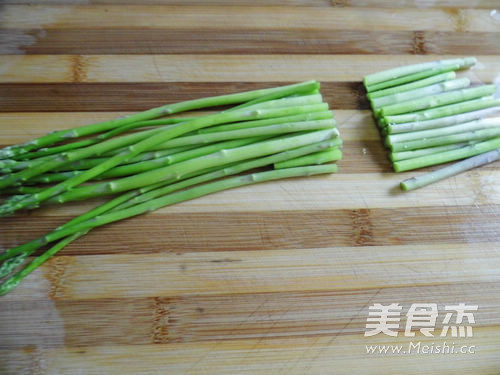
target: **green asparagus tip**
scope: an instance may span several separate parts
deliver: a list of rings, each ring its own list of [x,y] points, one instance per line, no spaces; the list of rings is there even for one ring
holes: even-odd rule
[[[11,290],[15,288],[20,282],[22,280],[9,279],[0,285],[0,296],[2,296],[6,294]]]

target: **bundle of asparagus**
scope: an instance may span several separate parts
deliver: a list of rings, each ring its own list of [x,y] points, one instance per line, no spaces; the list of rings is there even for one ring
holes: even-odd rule
[[[385,144],[390,150],[389,157],[396,173],[471,157],[475,157],[440,170],[401,182],[401,189],[412,190],[444,178],[497,159],[500,146],[500,118],[487,118],[492,115],[500,112],[500,99],[494,97],[497,87],[493,85],[483,85],[472,87],[469,78],[456,78],[455,71],[470,67],[476,63],[476,59],[472,57],[467,58],[443,60],[400,67],[368,75],[364,79],[364,83],[374,116],[385,140]]]
[[[0,150],[0,188],[3,194],[11,194],[0,207],[2,217],[21,209],[33,209],[44,203],[60,203],[107,195],[117,195],[107,202],[57,228],[53,232],[24,244],[0,253],[0,278],[6,278],[0,286],[0,295],[7,293],[31,272],[71,242],[84,235],[93,228],[173,204],[234,187],[285,178],[337,172],[336,164],[323,164],[341,159],[341,142],[333,115],[319,93],[319,83],[311,81],[298,84],[188,101],[159,107],[127,117],[52,133],[34,140]],[[189,117],[164,117],[172,114],[216,106],[240,104],[218,113]],[[30,255],[46,244],[53,244],[50,248],[34,259],[20,271],[15,273]],[[267,166],[274,169],[242,175],[240,173]]]

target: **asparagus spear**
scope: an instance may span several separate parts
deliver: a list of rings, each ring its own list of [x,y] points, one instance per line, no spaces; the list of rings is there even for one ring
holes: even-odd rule
[[[290,122],[311,121],[316,120],[333,119],[333,112],[329,110],[327,111],[319,111],[307,113],[291,116],[286,116],[273,119],[256,120],[250,121],[245,121],[234,123],[215,126],[210,127],[201,129],[196,132],[199,134],[204,134],[216,132],[234,130],[238,130],[247,128],[251,128]]]
[[[268,119],[260,120],[263,122],[254,121],[256,126],[261,126],[276,123],[299,121],[303,118],[311,119],[321,119],[332,118],[331,111],[323,111],[319,116],[314,114],[316,110],[320,110],[327,109],[327,104],[321,102],[321,95],[311,95],[297,98],[288,98],[260,104],[263,108],[251,107],[247,107],[247,110],[254,109],[258,110],[275,107],[278,108],[297,105],[302,102],[304,105],[311,104],[310,109],[312,113],[305,113],[294,116],[284,116],[284,118]],[[134,134],[97,145],[94,147],[86,147],[80,151],[90,153],[95,152],[96,154],[106,156],[113,156],[128,150],[126,146],[144,139],[148,135],[153,135],[162,129],[151,129],[151,131]],[[6,160],[0,161],[0,168],[4,168],[3,171],[8,173],[12,170],[19,170],[31,168],[38,162],[48,162],[47,169],[50,165],[51,159],[44,157],[36,159],[31,162],[28,161],[20,162],[13,160]],[[182,118],[178,119],[161,119],[141,122],[156,126],[161,125],[169,125],[181,122]],[[129,127],[133,126],[137,127],[137,123],[126,125]],[[190,117],[186,121],[194,120],[196,118]],[[250,126],[253,121],[245,121]],[[53,154],[53,151],[48,151],[47,155]],[[112,131],[122,130],[125,126]],[[81,144],[78,142],[73,142],[72,144]],[[58,149],[56,147],[47,150]],[[109,138],[107,135],[104,140]],[[69,151],[74,149],[70,147]],[[164,126],[163,129],[168,129]],[[159,147],[163,150],[165,148]]]
[[[222,150],[215,153],[177,163],[109,182],[104,182],[73,189],[55,197],[51,202],[60,203],[103,195],[107,195],[134,189],[157,182],[169,180],[174,181],[182,178],[186,175],[195,171],[270,154],[305,145],[338,136],[338,129],[334,129],[322,130],[284,138],[273,139],[244,146],[235,148]]]
[[[108,139],[131,130],[143,127],[153,126],[147,121],[142,121],[124,125],[101,134],[93,138],[69,143],[59,146],[44,148],[40,148],[39,150],[22,154],[17,156],[15,160],[29,160],[47,156],[92,145]],[[170,118],[166,119],[162,119],[160,123],[153,125],[166,125],[175,124],[189,120],[191,118]]]
[[[228,148],[233,148],[242,146],[266,139],[266,136],[258,136],[239,139],[233,139],[208,145],[207,146],[199,147],[182,152],[169,155],[142,162],[135,163],[119,166],[113,168],[96,177],[97,180],[126,176],[144,172],[198,157],[206,155]],[[84,172],[81,170],[39,175],[26,182],[45,183],[50,183],[63,181]]]
[[[495,127],[500,127],[500,117],[495,118],[481,119],[446,127],[406,133],[388,135],[386,138],[386,143],[387,145],[404,142],[418,140],[422,140],[440,136],[451,135]]]
[[[408,132],[439,128],[467,122],[487,117],[500,112],[500,106],[498,107],[494,107],[450,116],[442,117],[430,120],[388,125],[383,129],[389,134],[396,134]]]
[[[375,92],[385,89],[395,87],[427,78],[444,73],[454,71],[459,69],[461,67],[457,64],[451,64],[449,65],[445,65],[441,67],[437,67],[427,70],[404,76],[391,80],[383,82],[370,86],[365,86],[365,88],[368,93]]]
[[[127,208],[184,188],[212,180],[231,175],[272,164],[301,157],[305,155],[313,154],[321,151],[325,149],[337,147],[343,143],[339,138],[335,138],[330,140],[313,143],[312,144],[296,148],[272,155],[226,166],[220,169],[187,179],[177,183],[167,185],[136,196],[128,201],[116,207],[117,210]]]
[[[218,142],[223,140],[242,139],[250,137],[275,135],[310,130],[314,130],[331,128],[336,124],[332,118],[327,120],[309,121],[305,121],[293,123],[287,123],[256,128],[244,128],[244,129],[197,135],[176,138],[163,144],[162,147],[179,147],[189,144],[197,144]],[[181,161],[204,155],[218,150],[217,144],[205,147],[201,147],[191,150],[147,161],[115,167],[96,177],[96,179],[101,179],[124,176],[142,172],[168,165]],[[29,181],[46,183],[63,181],[69,178],[82,173],[81,169],[68,173],[44,174],[31,179]],[[221,145],[221,147],[229,147],[227,146]]]
[[[70,243],[81,237],[89,231],[81,231],[67,237],[59,242],[44,253],[36,258],[31,262],[22,270],[17,273],[0,284],[0,296],[4,295],[19,285],[19,283],[33,271],[44,263],[59,251]],[[26,257],[20,256],[17,259],[17,263],[21,264]],[[9,267],[9,271],[15,269],[17,266],[13,267]]]
[[[71,227],[71,226],[85,221],[111,210],[121,204],[130,200],[136,195],[140,194],[139,190],[134,190],[121,195],[77,217],[63,225],[57,228],[54,232]],[[0,254],[0,261],[4,261],[20,255],[25,257],[30,255],[40,247],[53,241],[47,235],[10,249]],[[9,270],[11,270],[10,266],[4,263],[2,272],[6,273],[5,266]],[[157,186],[151,185],[152,189],[153,189],[160,185],[158,184]]]
[[[37,258],[23,270],[13,276],[0,285],[0,295],[4,295],[17,286],[22,279],[69,243],[83,235],[89,230],[98,226],[141,214],[180,202],[192,199],[216,192],[242,186],[263,182],[286,178],[316,175],[317,174],[333,173],[337,169],[335,165],[327,164],[328,165],[311,166],[295,168],[289,168],[281,170],[275,170],[239,176],[201,185],[185,190],[148,201],[144,203],[133,206],[129,208],[97,216],[92,219],[70,227],[64,230],[59,231],[57,237],[65,239],[57,244],[44,254]]]
[[[305,176],[322,173],[332,173],[337,170],[336,166],[329,164],[323,165],[281,169],[230,178],[196,186],[192,188],[184,190],[147,201],[122,210],[110,212],[97,216],[90,220],[85,221],[55,232],[51,238],[53,241],[81,231],[85,230],[144,213],[152,211],[165,206],[230,188],[251,184],[251,183],[298,176]]]
[[[495,137],[500,136],[500,127],[491,128],[469,131],[455,134],[436,137],[413,140],[404,142],[392,143],[387,143],[393,152],[406,151],[429,147],[432,147],[476,140],[483,140]]]
[[[393,68],[368,75],[363,80],[365,86],[372,86],[381,83],[394,80],[401,77],[412,75],[416,73],[423,72],[436,68],[446,67],[452,65],[458,65],[459,68],[465,68],[473,65],[478,61],[473,57],[462,58],[442,60],[422,63]]]
[[[318,104],[306,106],[256,110],[244,108],[236,111],[215,114],[170,126],[166,129],[158,132],[129,147],[129,150],[112,157],[101,164],[67,180],[47,189],[42,192],[19,199],[9,200],[0,207],[0,216],[4,216],[26,207],[36,207],[42,202],[52,197],[63,193],[84,182],[97,176],[123,162],[157,145],[179,136],[201,128],[223,123],[227,123],[245,119],[250,120],[276,117],[309,112],[312,107],[319,106],[325,111],[324,105]],[[26,181],[27,178],[22,179],[19,175],[30,172],[32,177],[71,161],[82,159],[90,155],[81,156],[81,148],[58,156],[48,170],[46,165],[38,165],[33,168],[12,175],[0,180],[0,189],[20,181]],[[60,159],[64,159],[61,163]],[[102,144],[89,147],[94,147]]]
[[[425,174],[420,176],[411,178],[401,182],[401,188],[406,191],[413,190],[427,185],[446,178],[483,165],[500,159],[500,148],[469,158],[434,171]]]
[[[457,79],[443,82],[407,91],[397,93],[377,98],[371,99],[371,104],[374,109],[379,109],[379,108],[406,102],[410,100],[418,99],[454,90],[465,88],[470,86],[470,80],[467,78]]]
[[[146,131],[139,133],[131,134],[116,138],[110,139],[94,145],[49,156],[24,162],[29,163],[27,167],[16,173],[0,178],[0,189],[13,185],[16,183],[26,181],[32,177],[57,168],[75,161],[88,158],[94,156],[99,156],[105,152],[113,149],[129,145],[144,140],[162,130],[160,128],[153,131]]]
[[[320,109],[326,108],[326,104],[320,104],[316,106],[310,106],[311,112],[305,113],[301,113],[297,115],[285,116],[275,118],[271,118],[259,120],[245,121],[216,126],[212,126],[208,128],[199,129],[194,133],[203,134],[223,131],[236,130],[286,123],[291,122],[311,121],[316,120],[333,119],[333,112]],[[151,149],[154,151],[159,151],[168,150],[169,146],[164,143],[156,146]],[[104,155],[111,156],[126,150],[126,148],[112,150]]]
[[[404,123],[416,121],[428,120],[465,113],[491,107],[500,106],[500,100],[492,97],[483,97],[485,98],[476,99],[444,106],[411,113],[389,116],[384,116],[381,122],[381,125]]]
[[[217,142],[222,140],[244,138],[265,135],[276,135],[297,132],[331,128],[335,126],[336,122],[332,119],[326,119],[324,120],[306,121],[286,123],[265,126],[246,128],[235,130],[224,131],[180,137],[173,139],[163,143],[158,147],[170,149],[170,148],[188,145],[198,145]]]
[[[432,76],[405,84],[385,89],[367,93],[367,98],[371,101],[378,98],[408,91],[428,86],[445,81],[452,80],[456,78],[456,74],[454,71],[450,71]]]
[[[133,163],[150,160],[163,157],[177,153],[193,149],[198,147],[198,145],[190,145],[157,151],[153,151],[142,153],[120,164],[120,165]],[[107,157],[101,157],[97,158],[90,158],[78,160],[63,165],[51,170],[56,172],[67,171],[82,170],[89,169],[98,165],[107,160]],[[2,172],[9,173],[13,171],[20,171],[34,166],[41,161],[47,161],[46,157],[24,161],[16,162],[9,167],[1,169]]]
[[[160,183],[147,186],[147,187],[128,192],[102,205],[95,208],[84,214],[57,228],[54,232],[60,230],[64,229],[76,224],[90,219],[98,215],[116,210],[123,204],[133,202],[137,195],[142,196],[149,191],[157,189],[162,186],[170,184],[168,182],[162,182]],[[27,257],[42,246],[50,242],[50,238],[46,235],[22,245],[10,249],[6,252],[0,254],[0,261],[7,259],[0,267],[0,277],[8,275]],[[206,173],[210,172],[208,169]]]
[[[454,144],[441,146],[431,147],[420,149],[407,151],[395,152],[391,152],[389,155],[390,160],[394,162],[395,161],[410,159],[422,156],[434,154],[439,153],[445,151],[454,150],[462,147],[480,142],[481,141],[471,141],[467,142],[459,143]]]
[[[442,93],[404,102],[383,107],[379,110],[382,116],[386,116],[404,114],[426,109],[434,108],[456,103],[460,104],[465,101],[468,100],[480,98],[494,93],[497,89],[495,85],[482,85],[482,86]]]
[[[100,206],[74,219],[46,235],[19,246],[15,247],[0,255],[0,261],[20,255],[28,256],[42,246],[55,240],[52,235],[58,231],[68,228],[74,225],[91,219],[106,212],[130,207],[138,203],[142,203],[175,191],[205,182],[271,164],[319,151],[329,147],[339,146],[341,142],[340,138],[333,139],[316,142],[288,150],[272,155],[236,164],[232,166],[223,166],[216,170],[207,172],[173,184],[168,181],[164,181],[127,192]]]
[[[298,157],[280,162],[274,163],[274,168],[277,169],[289,168],[310,165],[318,165],[323,164],[328,162],[337,161],[342,158],[342,153],[339,147],[330,147],[329,149],[311,154]]]
[[[33,194],[41,191],[44,189],[40,187],[26,186],[15,186],[17,187],[12,187],[0,192],[7,195],[16,195]]]
[[[44,136],[19,145],[10,146],[0,150],[0,159],[8,158],[63,141],[68,139],[77,138],[105,131],[140,121],[148,120],[176,113],[197,109],[246,102],[264,96],[279,92],[281,95],[286,96],[299,92],[307,92],[319,88],[319,83],[315,81],[310,81],[301,83],[274,88],[254,90],[245,92],[211,97],[192,100],[178,103],[170,104],[155,108],[129,116],[112,120],[88,125],[76,128],[54,132]]]
[[[440,164],[473,156],[483,153],[488,152],[500,147],[500,137],[496,137],[491,139],[461,148],[415,158],[394,162],[393,166],[396,172],[401,172],[433,165]]]

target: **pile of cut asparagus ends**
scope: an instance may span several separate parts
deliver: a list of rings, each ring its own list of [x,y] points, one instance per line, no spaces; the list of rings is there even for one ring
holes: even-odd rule
[[[31,272],[67,245],[96,227],[177,203],[235,187],[279,179],[337,172],[337,165],[333,163],[341,158],[341,141],[332,112],[319,93],[320,84],[314,80],[298,84],[205,98],[170,104],[126,117],[67,130],[57,131],[25,143],[0,149],[0,190],[5,199],[0,208],[0,216],[6,216],[22,209],[33,209],[46,204],[57,204],[101,196],[111,196],[109,201],[77,217],[46,235],[0,253],[0,295],[6,294]],[[203,115],[194,110],[220,106],[231,106],[225,110]],[[34,258],[27,259],[40,248],[47,246],[47,250]],[[172,117],[175,113],[194,111],[186,117]]]
[[[385,144],[390,150],[389,156],[395,171],[401,172],[462,159],[461,161],[423,175],[403,181],[400,186],[404,190],[412,190],[481,165],[500,159],[500,117],[491,117],[500,112],[500,99],[495,97],[498,88],[492,84],[471,86],[471,81],[467,78],[457,78],[456,71],[471,67],[477,60],[472,57],[467,58],[443,60],[400,67],[368,75],[364,79],[364,83],[374,116],[385,140]]]

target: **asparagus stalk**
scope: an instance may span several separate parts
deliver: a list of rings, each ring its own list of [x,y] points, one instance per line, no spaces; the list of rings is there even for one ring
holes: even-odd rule
[[[438,68],[446,67],[452,65],[457,65],[460,69],[474,65],[478,61],[473,57],[468,57],[466,58],[462,58],[442,60],[422,63],[393,68],[368,75],[363,80],[365,86],[371,86],[406,76]]]
[[[198,134],[205,134],[209,133],[233,130],[238,130],[248,128],[252,128],[270,125],[274,125],[283,123],[294,122],[309,121],[318,120],[333,119],[333,112],[329,110],[327,111],[318,111],[291,116],[286,116],[273,119],[256,120],[252,121],[246,121],[235,123],[213,126],[208,128],[204,128],[197,131]]]
[[[451,116],[486,108],[500,106],[500,100],[492,97],[483,97],[485,98],[476,99],[435,108],[433,108],[416,112],[404,114],[388,116],[384,116],[381,122],[381,125],[405,123],[410,122],[434,119],[441,117]]]
[[[315,153],[325,149],[341,146],[342,142],[340,138],[335,138],[330,140],[312,143],[312,144],[292,149],[279,153],[231,165],[223,167],[223,168],[184,180],[177,183],[167,185],[136,196],[128,201],[116,207],[117,211],[118,210],[133,206],[181,189],[209,181],[236,174],[275,163],[300,157],[306,155]]]
[[[253,137],[268,136],[295,132],[324,129],[335,127],[335,122],[332,118],[327,120],[307,121],[292,123],[287,123],[256,128],[245,128],[240,130],[236,130],[183,137],[176,138],[163,144],[162,147],[178,147],[190,144],[197,144],[218,142],[223,140],[242,139]],[[215,152],[219,149],[237,147],[236,142],[233,146],[229,146],[216,144],[170,155],[148,161],[120,166],[115,167],[100,175],[95,179],[103,179],[131,175],[169,165],[174,163]],[[38,176],[29,180],[29,182],[38,182],[47,183],[64,181],[69,178],[82,173],[81,169],[67,173],[60,173],[46,174]]]
[[[466,171],[500,159],[500,148],[475,156],[434,171],[425,174],[420,176],[411,178],[401,182],[401,188],[406,191],[417,189],[430,184]]]
[[[408,101],[387,106],[381,108],[379,113],[383,116],[397,115],[426,109],[439,107],[456,103],[460,104],[465,101],[480,98],[494,93],[497,89],[495,85],[483,85],[476,87],[452,91]]]
[[[342,158],[342,153],[339,147],[330,147],[329,149],[311,154],[298,157],[280,162],[274,163],[274,169],[278,169],[298,167],[302,166],[311,165],[318,165],[323,164],[328,162],[337,161]]]
[[[278,108],[300,106],[318,104],[322,103],[323,99],[321,94],[314,94],[310,95],[301,96],[293,97],[288,97],[266,101],[242,107],[242,108],[223,111],[222,113],[239,111],[244,110],[248,111],[252,110],[273,109]]]
[[[44,136],[19,145],[10,146],[0,151],[0,159],[9,158],[62,141],[102,132],[139,121],[148,120],[172,114],[197,109],[245,102],[274,93],[279,92],[284,96],[299,92],[307,92],[319,88],[319,84],[315,80],[302,83],[274,88],[254,90],[245,92],[211,97],[192,100],[166,105],[135,114],[130,116],[93,124],[71,129],[54,132]]]
[[[336,166],[329,164],[324,165],[290,168],[269,171],[234,177],[201,185],[144,202],[125,209],[97,216],[90,220],[72,226],[66,229],[55,232],[54,240],[65,237],[71,234],[134,216],[155,210],[162,207],[183,201],[196,198],[204,195],[231,188],[247,185],[254,183],[292,177],[305,176],[316,174],[332,173],[337,170]]]
[[[55,233],[56,233],[56,239],[67,237],[57,244],[44,254],[38,257],[29,265],[23,270],[13,276],[0,285],[0,295],[4,295],[18,285],[21,280],[68,244],[84,234],[91,229],[102,225],[158,209],[159,208],[206,195],[216,192],[233,188],[252,184],[286,178],[308,176],[319,174],[332,173],[337,170],[336,165],[320,165],[269,171],[239,176],[201,185],[175,193],[169,194],[119,211],[115,211],[95,217],[93,219],[77,224]]]
[[[114,211],[130,207],[138,203],[142,203],[175,191],[205,182],[267,165],[323,150],[325,148],[338,146],[342,143],[339,137],[334,139],[317,142],[272,155],[256,159],[230,166],[224,166],[215,170],[172,184],[168,181],[164,181],[131,191],[127,192],[100,206],[78,217],[58,228],[54,231],[46,235],[19,246],[15,247],[0,255],[0,261],[21,255],[28,256],[45,244],[55,241],[53,235],[56,232],[70,227],[74,225],[91,219],[106,212]]]
[[[112,157],[103,163],[67,180],[36,194],[20,199],[9,200],[0,207],[0,216],[4,216],[26,207],[36,207],[42,202],[56,195],[62,194],[76,186],[97,176],[125,161],[135,156],[171,139],[201,128],[223,123],[227,123],[245,119],[250,120],[277,117],[302,113],[310,111],[311,107],[322,106],[318,105],[295,107],[287,107],[274,109],[250,110],[245,108],[235,111],[215,114],[170,126],[166,129],[151,136],[129,147],[129,150]],[[81,148],[58,156],[56,161],[48,168],[42,165],[23,171],[0,180],[0,189],[9,186],[20,180],[26,182],[19,175],[29,171],[32,177],[71,161],[82,159],[92,155],[81,156]],[[60,162],[60,158],[65,160]],[[70,157],[71,152],[73,157]]]
[[[318,120],[333,119],[333,111],[323,110],[328,107],[326,103],[322,103],[308,106],[310,111],[298,114],[298,115],[285,116],[274,118],[270,118],[259,120],[245,121],[227,124],[200,129],[195,132],[198,134],[204,134],[224,131],[245,129],[286,123]],[[153,152],[168,150],[170,149],[170,144],[164,143],[152,148]],[[122,148],[120,149],[116,149],[106,154],[109,156],[115,155],[126,150],[126,148]]]
[[[5,190],[1,192],[7,195],[16,195],[33,194],[41,191],[44,189],[40,187],[26,186],[15,186],[17,187],[12,187]]]
[[[77,224],[91,219],[97,216],[114,209],[121,204],[131,200],[137,195],[147,191],[153,190],[164,185],[161,183],[149,185],[147,188],[130,191],[115,198],[81,215],[73,219],[61,226],[57,228],[54,232],[65,229]],[[0,253],[0,261],[4,261],[11,258],[21,255],[26,256],[30,255],[39,248],[53,241],[46,235],[8,250],[3,253]]]
[[[415,81],[405,84],[381,90],[367,93],[367,98],[371,101],[378,98],[408,91],[428,86],[445,81],[452,80],[456,78],[456,74],[453,70],[449,72],[447,72],[431,76],[430,77]]]
[[[84,214],[57,228],[54,232],[58,230],[62,230],[78,223],[83,222],[103,213],[116,210],[123,205],[129,204],[134,201],[134,197],[138,195],[143,196],[148,192],[159,188],[169,183],[162,182],[157,184],[147,186],[147,187],[128,192]],[[14,271],[25,259],[40,247],[50,242],[50,237],[44,236],[37,239],[11,249],[0,255],[0,261],[5,260],[0,267],[0,278],[8,275]],[[86,234],[87,230],[68,237],[69,241],[65,239],[41,256],[38,258],[46,260],[55,254],[54,249],[57,248],[57,252],[71,242]],[[6,292],[16,286],[21,279],[27,276],[27,272],[31,266],[37,264],[37,261],[33,261],[24,271],[13,277],[11,281],[5,283]],[[32,268],[30,272],[40,265],[39,263],[36,267]],[[13,283],[17,278],[18,282]],[[45,258],[45,254],[50,255]],[[182,185],[180,183],[175,185]]]
[[[28,255],[23,253],[7,260],[1,264],[0,269],[0,279],[5,277],[7,276],[23,263]]]
[[[150,160],[193,149],[198,147],[198,145],[188,145],[190,146],[185,146],[158,151],[154,151],[142,153],[120,164],[120,165],[133,163]],[[53,169],[52,170],[56,172],[67,171],[82,170],[89,169],[98,165],[107,160],[107,157],[101,157],[99,158],[91,158],[79,160],[69,163]],[[34,166],[39,162],[43,160],[48,161],[45,157],[36,159],[18,162],[7,168],[1,170],[9,173],[13,171],[20,171]]]
[[[239,139],[233,139],[204,146],[182,152],[151,160],[119,166],[113,168],[96,177],[95,179],[105,179],[126,176],[144,172],[198,157],[206,155],[225,149],[238,147],[250,144],[259,141],[263,140],[267,137],[256,134],[256,136]],[[41,182],[46,183],[63,181],[83,172],[82,171],[72,171],[38,176],[28,181]]]
[[[395,134],[439,128],[450,126],[475,120],[487,117],[500,112],[500,106],[498,107],[494,107],[450,116],[442,117],[430,120],[388,125],[384,128],[387,132],[387,134]]]
[[[311,85],[309,90],[306,88],[299,90],[295,87],[291,87],[270,93],[242,103],[227,110],[228,111],[232,111],[237,110],[243,108],[247,108],[256,104],[281,98],[318,94],[319,92],[320,84],[315,81],[310,82],[316,82],[316,85]]]
[[[434,129],[389,135],[386,138],[386,144],[388,145],[410,141],[427,139],[437,137],[462,133],[495,127],[500,127],[500,117],[495,118],[481,119],[446,127]]]
[[[42,157],[91,145],[110,138],[121,133],[134,128],[149,126],[169,125],[196,119],[194,116],[189,118],[175,118],[144,121],[125,125],[92,139],[75,142],[65,145],[41,150],[27,154],[25,154],[30,156],[19,159],[31,159],[40,156]],[[322,109],[327,108],[327,104],[321,103],[323,97],[319,94],[310,95],[291,98],[287,98],[275,100],[259,104],[260,108],[253,106],[248,106],[246,110],[254,109],[258,110],[272,108],[292,107],[298,105],[311,105],[318,104],[320,107],[310,107],[313,112],[315,108]],[[100,152],[104,155],[111,156],[126,150],[126,147],[119,148],[115,148],[107,152]],[[10,161],[0,161],[0,168],[3,166],[13,168],[14,164],[6,164]],[[18,170],[23,169],[22,166],[27,165],[28,168],[33,165],[25,164],[21,164],[16,169]],[[154,134],[155,129],[152,129],[149,134]],[[147,133],[141,133],[143,138]]]
[[[444,73],[454,71],[459,69],[461,67],[457,64],[452,64],[434,68],[405,76],[391,80],[383,82],[370,86],[365,86],[366,91],[369,93],[379,91],[385,89],[390,88],[409,83],[413,82]]]
[[[167,148],[178,147],[188,145],[198,145],[216,142],[228,139],[234,139],[268,135],[276,135],[297,132],[331,128],[335,126],[336,122],[332,119],[324,119],[326,120],[305,121],[279,124],[241,129],[194,135],[176,138],[161,144],[161,148]]]
[[[495,137],[500,136],[500,128],[494,127],[495,128],[490,128],[471,131],[455,134],[436,137],[419,139],[410,141],[395,143],[387,143],[393,152],[406,151],[429,147],[432,147],[476,140],[483,140]]]
[[[472,141],[466,142],[453,144],[449,145],[439,146],[407,151],[395,152],[391,152],[389,155],[390,160],[394,162],[395,161],[410,159],[422,156],[434,154],[446,151],[453,150],[464,147],[465,146],[474,144],[480,141]]]
[[[127,203],[134,202],[135,196],[143,196],[149,192],[170,184],[168,181],[146,186],[146,187],[131,191],[115,198],[110,201],[87,212],[59,227],[48,235],[43,236],[24,244],[10,249],[0,255],[0,261],[5,261],[0,267],[0,274],[4,276],[12,272],[14,268],[28,256],[34,253],[40,247],[52,242],[50,234],[67,228],[78,223],[83,222],[103,213],[118,210],[122,205],[129,206]],[[205,173],[211,172],[211,170],[206,170]],[[175,184],[180,185],[181,183]]]
[[[159,129],[154,131],[147,131],[139,133],[126,135],[121,137],[110,139],[94,145],[74,150],[72,150],[59,154],[36,159],[32,161],[25,161],[25,163],[29,163],[29,167],[7,176],[0,178],[0,189],[13,185],[19,182],[23,182],[33,177],[43,173],[60,167],[75,161],[101,155],[105,152],[113,149],[129,145],[144,140],[160,131]]]
[[[491,151],[500,147],[500,137],[496,137],[491,139],[461,148],[415,158],[398,161],[393,163],[393,166],[396,172],[401,172],[415,169],[462,159],[480,154]]]
[[[285,138],[273,139],[244,146],[231,149],[225,149],[218,152],[167,166],[109,182],[104,182],[73,189],[55,197],[51,202],[60,203],[103,195],[115,194],[121,192],[138,188],[150,184],[168,180],[174,181],[182,178],[188,174],[200,170],[239,161],[271,154],[279,152],[335,137],[339,134],[336,128],[331,129],[322,130]]]
[[[42,148],[38,150],[19,155],[15,160],[29,160],[55,154],[88,146],[101,142],[128,131],[142,127],[152,126],[149,121],[143,121],[129,124],[113,129],[105,133],[100,134],[94,138],[73,142],[58,146],[47,148]],[[175,124],[186,121],[191,118],[170,118],[166,119],[162,119],[161,122],[153,126],[161,125],[168,125]]]
[[[470,86],[470,80],[467,78],[460,78],[462,79],[457,79],[419,88],[412,90],[397,93],[377,98],[371,100],[371,104],[374,109],[390,106],[416,99],[419,99],[435,95],[454,90],[466,88],[466,87]]]

